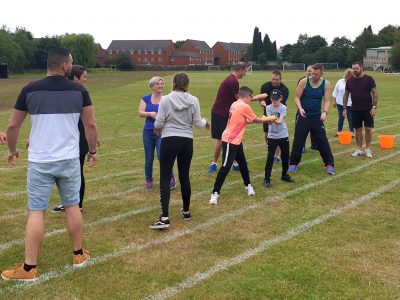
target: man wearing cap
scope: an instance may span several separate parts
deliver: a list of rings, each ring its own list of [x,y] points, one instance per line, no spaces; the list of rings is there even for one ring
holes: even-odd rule
[[[271,81],[266,82],[261,86],[260,93],[265,93],[268,95],[265,101],[264,100],[260,101],[261,106],[263,106],[264,110],[264,115],[266,115],[266,106],[272,104],[270,96],[272,90],[277,89],[281,92],[282,96],[281,104],[285,105],[289,95],[289,91],[287,87],[282,83],[281,78],[281,72],[278,70],[273,70]],[[280,147],[277,147],[274,157],[274,162],[277,163],[282,159],[280,157],[281,153]],[[265,123],[263,125],[263,129],[265,136],[265,140],[268,144],[268,129],[269,125]]]
[[[281,102],[283,98],[282,93],[279,89],[273,89],[270,94],[269,97],[273,103],[266,107],[265,115],[268,117],[274,117],[273,123],[268,126],[268,138],[267,142],[268,148],[268,154],[265,169],[265,174],[263,186],[270,189],[272,186],[270,180],[274,159],[274,155],[277,148],[279,146],[281,150],[282,164],[282,169],[281,180],[290,183],[294,181],[291,178],[287,173],[289,164],[289,145],[288,130],[286,122],[287,107],[283,104]]]
[[[334,175],[334,159],[326,135],[326,131],[323,122],[326,120],[330,103],[330,82],[322,78],[323,72],[323,66],[320,64],[313,64],[311,76],[305,78],[300,81],[296,89],[294,99],[299,111],[296,121],[294,139],[292,149],[290,156],[289,171],[296,172],[301,159],[302,149],[305,143],[306,138],[309,132],[314,136],[318,149],[326,168],[326,173],[330,175]],[[323,100],[323,110],[321,113],[321,100]]]

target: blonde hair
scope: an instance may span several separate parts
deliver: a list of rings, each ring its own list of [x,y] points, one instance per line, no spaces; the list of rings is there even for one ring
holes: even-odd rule
[[[344,72],[343,78],[345,78],[353,76],[354,73],[352,69],[351,68],[347,68]]]
[[[149,87],[152,88],[155,84],[159,82],[160,80],[164,82],[164,79],[162,77],[154,76],[156,77],[152,77],[149,82]]]

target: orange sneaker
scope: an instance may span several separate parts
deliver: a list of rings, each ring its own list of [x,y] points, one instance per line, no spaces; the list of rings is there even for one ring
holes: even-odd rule
[[[91,257],[88,251],[84,249],[83,250],[83,255],[73,255],[73,267],[82,267],[89,261]]]
[[[35,281],[38,280],[38,273],[37,268],[33,268],[28,272],[24,270],[23,265],[24,264],[18,264],[15,268],[3,271],[0,276],[5,280],[28,281],[27,282],[31,281]]]

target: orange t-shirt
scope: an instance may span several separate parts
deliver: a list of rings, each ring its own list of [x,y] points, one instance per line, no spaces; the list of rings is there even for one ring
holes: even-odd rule
[[[243,137],[246,125],[249,120],[251,122],[257,117],[249,105],[244,102],[240,100],[237,100],[231,105],[229,113],[229,117],[227,125],[222,135],[222,141],[225,142],[237,145],[240,145]]]

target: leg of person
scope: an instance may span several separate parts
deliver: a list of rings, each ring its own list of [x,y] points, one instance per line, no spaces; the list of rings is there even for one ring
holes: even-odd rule
[[[355,151],[352,155],[353,157],[357,157],[363,155],[362,147],[363,141],[362,131],[363,123],[363,111],[356,111],[352,110],[352,120],[355,131],[356,141],[357,147]]]
[[[352,118],[352,111],[351,106],[348,106],[347,109],[347,118],[350,132],[352,132],[354,136],[354,131],[354,130]]]
[[[327,171],[326,169],[327,174],[333,175],[334,173],[334,161],[333,154],[332,154],[329,142],[326,136],[326,131],[324,125],[324,123],[318,118],[313,118],[312,121],[311,132],[314,136],[321,158],[322,157],[324,164],[327,169]]]
[[[277,146],[276,139],[271,139],[271,137],[268,141],[267,146],[268,144],[268,150],[266,162],[265,167],[265,174],[263,184],[263,186],[267,188],[271,188],[272,186],[270,182],[270,179],[273,166],[274,158],[274,154],[276,150]]]
[[[338,104],[337,103],[338,120],[338,128],[337,132],[341,132],[343,129],[344,120],[343,113],[343,106]],[[336,135],[337,137],[337,134]]]
[[[368,113],[366,113],[364,122],[365,128],[365,136],[366,146],[365,153],[366,157],[372,158],[372,153],[370,148],[372,140],[372,129],[374,126],[374,118],[370,115],[369,111]]]
[[[219,196],[222,186],[229,172],[234,160],[235,159],[238,148],[238,146],[224,142],[222,144],[222,165],[217,174],[214,185],[210,201],[210,204],[214,204],[213,205],[217,204],[217,200]]]
[[[310,130],[310,122],[309,118],[303,117],[299,115],[297,119],[295,128],[294,139],[290,156],[289,163],[289,171],[290,171],[296,172],[297,168],[297,165],[300,163],[302,154],[302,147],[305,145],[305,141]]]
[[[154,135],[153,131],[144,129],[143,132],[143,142],[145,154],[145,173],[146,185],[145,187],[147,191],[152,191],[153,189],[153,171],[154,151],[155,145],[153,137]]]
[[[184,220],[187,220],[191,218],[190,213],[191,188],[190,178],[189,176],[191,163],[193,152],[193,139],[189,138],[178,137],[175,138],[180,140],[176,143],[179,144],[181,148],[177,156],[178,171],[180,184],[181,188],[181,192],[183,203],[183,209],[182,211]]]
[[[237,148],[236,159],[238,163],[240,168],[240,172],[242,177],[246,192],[247,192],[249,196],[251,196],[255,195],[255,193],[250,181],[250,179],[248,167],[243,148],[243,144],[241,143]]]
[[[221,153],[222,145],[222,134],[226,127],[228,121],[228,117],[221,116],[216,114],[212,112],[211,115],[211,137],[216,140],[216,142],[214,150],[213,161],[209,167],[208,169],[208,173],[212,173],[217,171],[218,166],[217,165],[218,160]]]
[[[287,174],[289,165],[289,146],[290,148],[289,142],[289,138],[284,138],[279,140],[279,146],[281,150],[282,167],[281,180],[291,183],[292,182],[294,182],[294,180]]]
[[[86,154],[84,155],[80,155],[80,169],[81,179],[80,194],[80,198],[79,207],[82,212],[83,209],[83,203],[85,192],[85,179],[83,170],[86,156]]]

